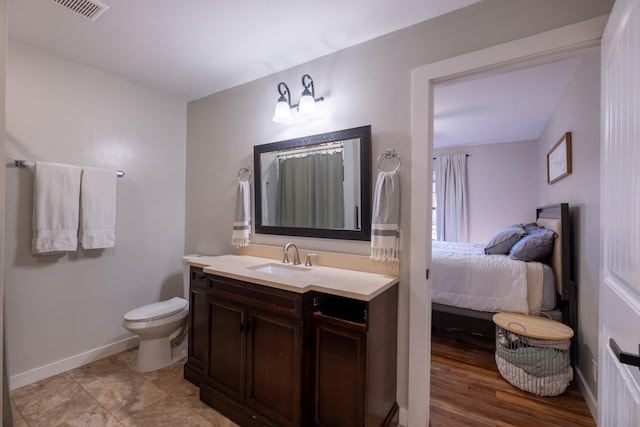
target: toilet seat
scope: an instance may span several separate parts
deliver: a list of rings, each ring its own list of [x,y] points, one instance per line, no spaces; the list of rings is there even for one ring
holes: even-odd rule
[[[168,300],[145,305],[132,310],[125,314],[124,319],[125,321],[138,322],[145,322],[160,319],[171,316],[184,310],[188,309],[188,301],[179,297],[175,297]]]

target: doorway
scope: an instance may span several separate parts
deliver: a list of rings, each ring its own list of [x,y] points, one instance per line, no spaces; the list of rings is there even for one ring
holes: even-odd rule
[[[434,89],[438,84],[468,78],[482,73],[491,74],[534,65],[579,55],[599,45],[607,17],[600,17],[565,27],[424,66],[414,69],[412,75],[412,156],[411,181],[415,183],[428,183],[432,174]],[[430,286],[427,277],[431,256],[431,198],[430,185],[413,185],[411,191],[410,291],[409,306],[410,313],[409,326],[410,333],[409,350],[409,377],[408,426],[423,426],[429,423],[429,379],[431,344],[431,309]]]

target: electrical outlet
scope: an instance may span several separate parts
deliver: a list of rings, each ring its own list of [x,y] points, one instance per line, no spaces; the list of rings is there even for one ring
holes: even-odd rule
[[[592,369],[593,381],[596,382],[597,382],[597,363],[594,358],[593,360],[592,358]]]

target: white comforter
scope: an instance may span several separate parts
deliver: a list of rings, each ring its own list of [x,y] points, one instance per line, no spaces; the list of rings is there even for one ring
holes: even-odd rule
[[[434,241],[432,247],[431,280],[433,302],[458,307],[490,312],[508,311],[528,314],[532,311],[528,302],[527,263],[510,259],[505,255],[484,255],[484,245],[468,243]]]

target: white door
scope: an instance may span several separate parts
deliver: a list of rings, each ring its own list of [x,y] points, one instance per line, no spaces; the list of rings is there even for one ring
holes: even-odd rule
[[[611,426],[640,426],[640,368],[621,363],[613,348],[617,345],[622,352],[637,356],[640,351],[640,0],[617,0],[613,9],[602,40],[602,148],[601,153],[602,189],[602,270],[600,293],[599,320],[598,425],[602,427]]]

